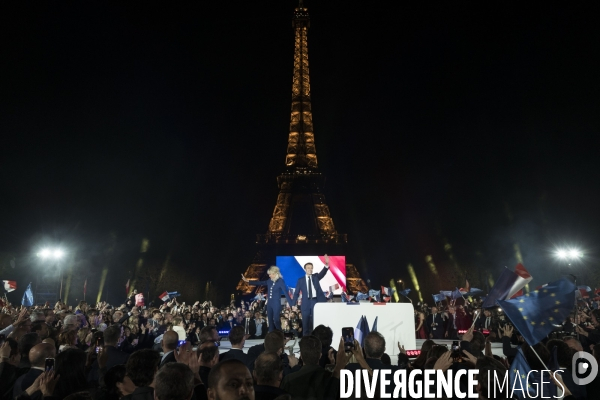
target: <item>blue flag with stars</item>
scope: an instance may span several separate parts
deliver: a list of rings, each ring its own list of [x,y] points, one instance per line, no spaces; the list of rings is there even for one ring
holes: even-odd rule
[[[521,348],[520,347],[509,369],[509,380],[508,385],[510,398],[528,399],[529,398],[555,398],[557,392],[556,387],[551,381],[548,372],[544,372],[544,377],[541,371],[535,371],[531,373],[531,369]]]
[[[515,327],[521,334],[529,345],[532,346],[538,343],[546,337],[554,328],[553,324],[562,324],[574,308],[576,286],[565,277],[559,280],[551,283],[544,287],[514,299],[506,300],[499,300],[498,303]]]
[[[440,293],[441,294],[432,294],[435,303],[436,303],[444,301],[446,298],[446,296]]]
[[[30,282],[24,294],[22,300],[22,305],[26,307],[30,307],[34,305],[34,299],[31,287],[31,283]]]

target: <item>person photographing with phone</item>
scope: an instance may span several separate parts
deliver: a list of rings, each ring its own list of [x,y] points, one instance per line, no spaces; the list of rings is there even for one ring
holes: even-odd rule
[[[285,295],[289,305],[292,306],[293,302],[288,293],[287,287],[278,267],[276,266],[271,266],[267,271],[269,279],[265,281],[248,280],[242,273],[242,280],[252,286],[256,286],[267,285],[267,311],[269,331],[270,332],[276,329],[281,330],[280,316],[281,310],[281,292]]]
[[[313,329],[314,307],[319,302],[326,302],[326,298],[321,287],[320,282],[329,270],[329,257],[326,253],[324,257],[325,262],[324,268],[317,274],[313,274],[314,267],[312,263],[306,263],[304,267],[306,275],[298,279],[292,301],[294,306],[297,302],[300,292],[302,292],[302,301],[301,305],[302,321],[302,336],[311,334]]]

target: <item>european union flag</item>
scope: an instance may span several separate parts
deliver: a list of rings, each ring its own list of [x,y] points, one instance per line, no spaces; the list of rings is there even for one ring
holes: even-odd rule
[[[363,300],[367,300],[369,296],[365,293],[363,293],[359,291],[358,293],[357,291],[356,300],[358,301]]]
[[[167,292],[170,298],[172,298],[177,297],[182,295],[176,291],[172,292]]]
[[[26,307],[32,307],[34,303],[34,299],[33,294],[31,288],[31,284],[30,282],[24,294],[22,300],[22,305]]]
[[[475,296],[479,295],[483,293],[483,290],[476,288],[471,288],[471,289],[467,294],[467,296]]]
[[[517,329],[521,333],[528,344],[532,346],[538,343],[548,335],[553,329],[553,324],[560,324],[568,317],[574,306],[576,286],[565,277],[540,289],[535,290],[523,296],[508,300],[499,300],[498,302],[506,315]]]
[[[451,298],[454,300],[462,297],[462,295],[458,288],[454,288],[456,289],[451,293]]]
[[[411,289],[409,288],[406,289],[399,292],[399,293],[405,297],[409,296],[408,295],[411,291]]]
[[[451,297],[452,295],[452,291],[440,291],[440,295],[441,294],[446,297]]]
[[[377,302],[379,302],[380,298],[380,292],[379,290],[375,290],[371,289],[370,291],[369,289],[369,296]]]
[[[543,377],[543,385],[539,384],[542,380],[541,371],[535,371],[530,373],[531,369],[527,361],[521,348],[520,347],[509,369],[509,380],[508,385],[510,398],[516,397],[520,399],[533,398],[542,398],[542,393],[544,398],[555,398],[557,393],[555,385],[551,383],[548,372],[543,372],[547,375]]]
[[[441,302],[446,299],[444,295],[440,293],[441,294],[432,294],[432,296],[434,300],[435,303]]]

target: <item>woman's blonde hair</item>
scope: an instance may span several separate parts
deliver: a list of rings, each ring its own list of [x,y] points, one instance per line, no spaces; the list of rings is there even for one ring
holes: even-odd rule
[[[279,278],[283,279],[283,277],[281,273],[279,268],[276,266],[271,266],[267,271],[268,274],[274,274],[278,277],[274,280],[281,279]]]

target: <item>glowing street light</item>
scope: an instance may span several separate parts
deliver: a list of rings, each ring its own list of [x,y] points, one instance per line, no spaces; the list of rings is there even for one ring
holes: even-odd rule
[[[564,259],[574,260],[578,259],[582,257],[582,254],[580,250],[573,248],[569,249],[558,249],[556,252],[556,256],[560,259],[566,260]]]
[[[63,278],[62,274],[62,270],[58,261],[64,257],[65,253],[62,249],[58,248],[44,248],[38,252],[37,255],[40,259],[45,260],[52,260],[57,262],[57,266],[59,270],[60,278],[60,287],[59,296],[62,300]]]
[[[53,259],[57,260],[62,258],[64,255],[64,251],[58,248],[55,249],[45,248],[43,249],[37,253],[37,256],[42,259]]]

